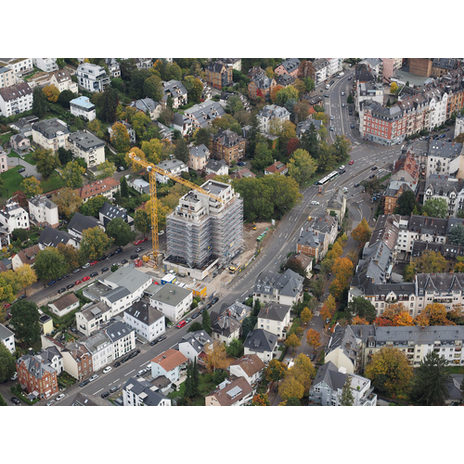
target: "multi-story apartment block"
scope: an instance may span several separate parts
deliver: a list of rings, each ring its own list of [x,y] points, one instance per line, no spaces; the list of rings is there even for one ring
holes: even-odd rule
[[[77,69],[76,74],[78,81],[79,86],[86,90],[90,92],[103,92],[110,83],[110,79],[107,74],[104,68],[100,66],[94,64],[88,63],[81,63]]]
[[[95,197],[101,195],[110,200],[113,200],[115,193],[119,191],[120,187],[120,184],[118,180],[112,177],[107,177],[107,178],[95,181],[85,185],[75,191],[80,196],[84,203],[90,199]]]
[[[177,207],[167,218],[167,261],[174,266],[186,266],[185,273],[192,273],[194,268],[206,270],[216,261],[220,266],[224,266],[232,260],[241,250],[243,238],[243,201],[237,193],[235,193],[231,185],[210,180],[200,186],[206,191],[221,199],[221,202],[198,191],[191,191],[181,198]]]
[[[459,136],[460,134],[464,133],[464,116],[456,117],[455,126],[454,136],[455,138]]]
[[[18,375],[18,381],[22,388],[26,390],[30,393],[36,392],[39,398],[47,398],[59,391],[57,376],[57,371],[51,366],[49,362],[38,355],[25,355],[16,360],[16,367]]]
[[[356,111],[360,112],[360,106],[363,101],[370,100],[375,102],[381,105],[383,104],[384,96],[383,85],[378,83],[370,82],[361,82],[356,85],[355,104]]]
[[[147,381],[139,378],[130,377],[123,388],[123,406],[171,406],[171,400],[163,395],[160,391],[158,391],[156,386],[152,385]]]
[[[33,58],[32,60],[34,66],[45,72],[52,72],[58,70],[58,66],[56,62],[56,58]]]
[[[300,60],[297,58],[291,58],[285,60],[279,65],[274,69],[274,73],[278,76],[280,76],[284,74],[288,74],[294,77],[297,77],[300,63]]]
[[[221,131],[212,138],[212,152],[217,159],[223,159],[229,166],[233,163],[238,161],[245,155],[246,139],[238,135],[234,132],[228,129]]]
[[[233,72],[232,68],[220,61],[216,61],[209,64],[206,68],[205,73],[205,77],[207,82],[210,86],[220,90],[231,85],[233,82]]]
[[[263,98],[267,98],[270,94],[270,93],[277,84],[275,79],[266,75],[265,71],[261,68],[254,68],[250,77],[251,79],[248,85],[248,94],[251,99]]]
[[[15,347],[14,333],[12,331],[2,324],[0,324],[0,342],[2,342],[6,348],[10,351],[11,354],[14,354],[16,348]]]
[[[56,227],[59,225],[58,208],[56,204],[44,195],[38,195],[28,200],[28,205],[30,220],[34,221],[40,225],[48,225],[52,227]]]
[[[264,106],[257,116],[258,126],[260,131],[264,133],[270,133],[271,129],[273,128],[273,124],[277,126],[277,130],[285,121],[290,121],[290,113],[286,108],[278,106],[273,104]]]
[[[92,367],[95,372],[100,370],[111,363],[115,360],[113,344],[111,340],[104,331],[100,331],[90,336],[82,342],[90,354],[92,359]]]
[[[8,117],[28,111],[32,109],[33,101],[33,92],[29,85],[25,82],[20,82],[8,87],[0,88],[0,116]]]
[[[463,144],[452,142],[433,140],[430,143],[428,151],[425,157],[426,171],[427,177],[434,174],[448,176],[455,176],[460,179],[464,178],[464,165]]]
[[[72,151],[75,156],[84,160],[88,167],[95,167],[105,162],[105,142],[97,137],[92,133],[86,130],[83,130],[70,134],[67,141],[68,148]]]
[[[32,136],[33,142],[47,150],[51,150],[55,152],[61,147],[63,148],[67,148],[67,142],[70,132],[66,123],[59,119],[54,118],[52,119],[46,119],[32,124]]]
[[[91,103],[89,98],[85,96],[80,96],[70,101],[70,110],[72,114],[78,117],[82,117],[88,121],[93,121],[96,117],[96,113],[95,104]]]
[[[0,61],[0,67],[7,66],[14,71],[17,76],[19,77],[32,71],[33,69],[33,62],[32,58],[2,58]]]
[[[209,127],[213,121],[217,118],[221,117],[225,114],[225,110],[219,103],[212,100],[208,100],[203,103],[197,104],[188,109],[184,111],[184,116],[191,122],[191,126],[193,130],[198,128],[202,128]]]
[[[313,257],[318,261],[322,260],[327,253],[329,245],[334,244],[338,231],[338,222],[337,218],[329,214],[325,214],[311,219],[304,224],[300,231],[300,234],[296,246],[296,252],[304,254]]]
[[[172,98],[172,107],[175,109],[185,105],[188,103],[188,94],[186,89],[184,85],[179,81],[175,80],[171,80],[163,83],[164,91],[163,101],[166,105],[168,98]]]
[[[457,200],[459,193],[462,189],[463,184],[458,179],[442,175],[432,174],[427,178],[425,188],[423,199],[423,203],[431,199],[441,199],[445,200],[448,206],[448,215],[453,217],[456,213],[458,208],[458,204]]]
[[[272,304],[265,304],[261,309],[258,315],[257,327],[278,336],[279,340],[285,338],[287,329],[290,323],[291,318],[290,313],[290,307],[282,304],[270,303]],[[282,292],[280,292],[281,296]]]
[[[3,209],[0,210],[0,224],[6,229],[7,233],[11,234],[15,229],[29,229],[30,225],[29,219],[29,215],[18,203],[14,202],[8,202]]]
[[[144,301],[139,301],[135,303],[124,312],[124,321],[134,329],[139,336],[150,342],[164,334],[166,330],[165,315]]]
[[[7,66],[0,66],[0,89],[3,88],[12,86],[16,84],[17,82],[17,78],[15,73],[13,69]]]
[[[114,359],[118,359],[136,348],[136,342],[135,329],[121,320],[114,321],[116,322],[111,323],[103,329],[104,332],[111,341],[113,346]]]
[[[190,309],[193,299],[193,292],[189,289],[183,288],[177,285],[169,283],[167,283],[160,287],[154,294],[150,296],[150,305],[162,313],[172,322],[178,322]]]

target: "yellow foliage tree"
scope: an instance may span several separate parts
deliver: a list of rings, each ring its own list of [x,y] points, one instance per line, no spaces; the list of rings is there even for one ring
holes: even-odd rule
[[[215,371],[217,369],[227,369],[228,365],[226,350],[225,344],[215,341],[212,347],[209,345],[205,345],[206,361],[206,366],[209,372]]]
[[[313,314],[309,308],[308,307],[304,307],[300,315],[300,319],[302,323],[306,325],[307,324],[310,322],[313,316]]]
[[[302,398],[305,392],[304,386],[293,376],[287,376],[282,382],[279,387],[279,396],[285,401],[291,398],[295,398],[300,399]]]
[[[22,289],[24,289],[37,281],[37,276],[33,268],[29,265],[25,264],[16,269],[15,273],[15,277],[18,283],[18,286]]]
[[[306,340],[307,338],[307,343],[315,349],[319,347],[321,345],[320,340],[320,334],[314,329],[310,329],[307,331]]]
[[[448,320],[446,307],[442,304],[438,303],[433,303],[426,306],[424,311],[425,315],[428,319],[430,325],[453,325],[455,324]]]
[[[352,230],[351,234],[354,239],[359,243],[361,247],[369,240],[371,234],[371,230],[365,218],[363,218],[356,228]]]
[[[285,344],[288,348],[293,349],[297,347],[301,344],[300,340],[296,334],[290,334],[285,341]]]
[[[56,103],[60,94],[59,90],[55,85],[51,84],[44,87],[42,90],[49,102]]]

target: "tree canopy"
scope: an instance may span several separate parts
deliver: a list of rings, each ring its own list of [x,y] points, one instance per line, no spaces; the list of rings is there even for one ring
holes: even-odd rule
[[[21,341],[26,347],[31,347],[37,350],[41,347],[40,329],[39,320],[39,312],[36,304],[30,301],[21,300],[11,306],[11,324],[13,325],[15,333],[15,337]]]

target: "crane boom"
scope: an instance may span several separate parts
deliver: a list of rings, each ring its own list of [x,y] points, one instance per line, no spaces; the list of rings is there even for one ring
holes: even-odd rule
[[[152,239],[152,247],[154,263],[154,267],[157,267],[159,251],[158,224],[158,219],[156,181],[156,173],[167,177],[176,182],[186,186],[203,194],[219,202],[223,203],[223,199],[207,191],[201,187],[187,180],[174,175],[167,171],[154,165],[154,164],[142,159],[131,151],[128,155],[131,160],[137,165],[145,169],[149,173],[150,196],[153,201],[151,211]]]

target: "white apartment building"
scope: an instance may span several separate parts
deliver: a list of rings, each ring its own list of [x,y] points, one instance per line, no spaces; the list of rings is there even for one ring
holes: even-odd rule
[[[463,144],[451,142],[445,142],[437,140],[431,140],[429,151],[426,156],[426,175],[427,177],[433,174],[452,176],[456,175],[459,180],[464,177],[464,157],[462,154]]]
[[[165,376],[170,382],[175,383],[180,379],[181,371],[183,369],[187,366],[188,360],[183,354],[176,350],[172,349],[168,349],[151,360],[151,374],[154,379],[160,376]]]
[[[162,161],[156,166],[178,177],[181,177],[182,172],[188,173],[189,169],[183,162],[177,159],[173,158],[171,159]],[[156,173],[156,180],[161,183],[167,184],[170,179],[166,176]]]
[[[265,330],[275,335],[280,339],[285,338],[287,329],[290,323],[290,313],[291,307],[273,303],[263,306],[258,315],[257,328]]]
[[[78,81],[79,86],[90,92],[103,92],[110,83],[110,78],[108,77],[104,68],[100,66],[94,64],[88,63],[81,63],[77,69],[76,74]]]
[[[10,235],[14,229],[29,229],[30,225],[29,219],[29,215],[18,203],[14,202],[9,202],[0,212],[0,223],[7,231]]]
[[[45,72],[52,72],[58,70],[58,66],[56,62],[56,58],[33,58],[32,60],[34,66]]]
[[[278,125],[290,120],[290,112],[286,108],[274,105],[265,105],[257,116],[258,126],[260,131],[264,133],[269,133],[270,129],[272,126],[271,121],[276,120]]]
[[[48,199],[45,195],[38,195],[28,200],[28,205],[30,220],[37,222],[39,224],[47,224],[53,227],[57,227],[59,224],[58,208],[56,204],[52,201]]]
[[[454,136],[455,138],[464,132],[464,116],[460,116],[462,117],[456,117],[455,126]],[[0,88],[1,86],[1,81],[0,82]],[[1,69],[0,71],[1,73]]]
[[[166,397],[147,381],[139,378],[130,377],[123,388],[123,406],[171,406],[171,399]]]
[[[341,58],[327,58],[328,63],[327,70],[327,77],[329,77],[341,71],[342,69],[342,65],[343,59]]]
[[[110,338],[102,331],[94,334],[87,338],[83,343],[91,355],[92,359],[93,371],[96,372],[110,364],[115,360],[114,355],[114,351],[113,344]]]
[[[16,84],[17,82],[17,78],[15,73],[12,68],[11,68],[7,66],[2,66],[4,67],[0,67],[0,88],[3,88],[12,86]]]
[[[67,142],[70,132],[66,123],[58,119],[54,118],[52,119],[46,119],[32,124],[32,136],[33,142],[47,150],[51,150],[55,152],[61,147],[63,148],[67,148]]]
[[[108,322],[112,316],[111,308],[103,301],[96,302],[98,303],[91,304],[75,314],[77,330],[88,337],[100,329],[101,326]]]
[[[439,91],[434,92],[429,102],[429,123],[427,129],[429,130],[433,130],[433,128],[440,126],[445,123],[446,119],[447,108],[448,102],[448,94],[444,92],[442,96]]]
[[[135,303],[124,312],[124,321],[135,330],[136,334],[140,336],[149,342],[154,340],[162,335],[166,332],[166,327],[165,316],[159,311],[143,301],[139,301]]]
[[[150,296],[150,305],[162,312],[171,322],[178,322],[190,309],[193,299],[193,295],[192,291],[173,284],[168,283],[160,287],[160,288],[156,293]]]
[[[125,355],[136,348],[136,343],[135,330],[126,323],[121,320],[118,320],[107,326],[104,330],[105,333],[111,341],[113,346],[113,355],[115,360]]]
[[[58,88],[59,91],[62,92],[66,90],[70,91],[75,94],[79,93],[78,92],[78,87],[77,83],[73,82],[70,74],[67,70],[61,69],[63,70],[58,70],[53,72],[50,77],[50,85],[53,85]]]
[[[80,96],[70,101],[70,110],[72,114],[78,117],[82,117],[88,121],[93,121],[96,117],[96,112],[95,105],[91,102],[89,98],[85,96]]]
[[[12,355],[15,351],[15,346],[14,333],[9,329],[7,327],[0,323],[0,340],[10,352]]]
[[[6,152],[3,151],[1,147],[0,148],[0,173],[5,172],[8,170],[8,158]]]
[[[14,71],[17,76],[19,77],[33,70],[33,62],[32,58],[7,58],[3,59],[0,59],[0,67],[7,66]]]
[[[22,113],[32,109],[33,101],[33,92],[29,85],[25,82],[20,82],[8,87],[0,88],[0,116],[9,117],[13,115]]]
[[[198,330],[184,335],[182,339],[179,343],[178,348],[179,352],[181,353],[193,363],[196,359],[198,362],[198,358],[202,352],[206,352],[208,349],[212,349],[213,345],[213,341],[209,334],[203,330]]]
[[[105,142],[86,130],[78,131],[69,135],[67,141],[67,146],[73,153],[76,157],[84,159],[88,167],[95,167],[105,162]]]

